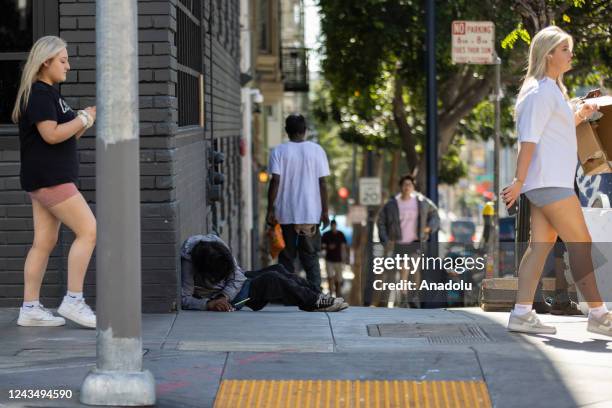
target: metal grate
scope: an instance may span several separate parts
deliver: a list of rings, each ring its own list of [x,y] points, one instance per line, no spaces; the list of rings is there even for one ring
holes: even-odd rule
[[[490,342],[491,340],[484,330],[477,325],[471,324],[435,324],[415,323],[411,324],[405,323],[383,323],[381,324],[373,324],[367,325],[368,336],[373,337],[379,337],[427,339],[430,344],[461,344],[479,342]]]
[[[177,32],[175,36],[175,45],[177,49],[177,86],[178,108],[178,126],[198,125],[200,121],[200,111],[201,105],[199,79],[202,69],[202,47],[201,2],[197,0],[181,0],[177,5]]]
[[[182,71],[178,71],[177,93],[178,97],[178,112],[179,116],[178,120],[179,126],[195,125],[199,123],[199,83],[198,78]]]
[[[309,88],[307,57],[307,49],[298,47],[288,47],[282,49],[282,69],[284,81],[284,87],[285,91],[304,92],[308,92]]]

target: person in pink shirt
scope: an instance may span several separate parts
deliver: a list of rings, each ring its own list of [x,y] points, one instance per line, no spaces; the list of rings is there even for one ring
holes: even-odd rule
[[[410,175],[405,175],[399,180],[400,193],[390,198],[380,211],[377,222],[380,242],[384,244],[388,257],[397,254],[407,254],[411,256],[417,256],[422,249],[422,244],[428,241],[431,234],[439,229],[440,221],[436,205],[429,199],[422,194],[416,191],[414,178]],[[394,301],[401,307],[416,306],[419,301],[414,298],[410,299],[408,291],[400,291],[398,298]],[[400,280],[405,280],[409,278],[419,284],[420,280],[420,274],[418,270],[412,275],[409,270],[400,270]],[[381,294],[382,306],[387,306],[389,294],[388,292],[376,292]],[[388,282],[396,281],[396,271],[392,271],[383,278]]]

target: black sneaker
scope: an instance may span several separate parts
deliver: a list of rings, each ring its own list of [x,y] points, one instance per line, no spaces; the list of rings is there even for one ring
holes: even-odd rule
[[[319,312],[336,312],[342,310],[347,307],[343,307],[344,302],[342,300],[321,294],[320,294],[315,304],[315,309],[312,311]]]

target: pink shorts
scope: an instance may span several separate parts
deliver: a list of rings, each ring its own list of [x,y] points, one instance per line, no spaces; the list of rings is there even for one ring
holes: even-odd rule
[[[49,187],[41,188],[28,193],[32,199],[37,201],[46,208],[50,208],[80,193],[74,183],[65,183]]]

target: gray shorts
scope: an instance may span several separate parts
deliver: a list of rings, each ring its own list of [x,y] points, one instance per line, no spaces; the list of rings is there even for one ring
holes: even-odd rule
[[[535,189],[525,192],[525,194],[529,201],[537,207],[542,207],[547,205],[564,199],[575,195],[575,191],[571,188],[555,187],[544,187]]]

